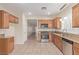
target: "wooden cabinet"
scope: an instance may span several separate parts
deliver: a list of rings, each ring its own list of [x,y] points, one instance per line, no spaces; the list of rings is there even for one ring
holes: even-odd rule
[[[10,24],[11,23],[18,23],[18,17],[16,17],[10,14],[9,17]]]
[[[75,55],[79,55],[79,43],[73,43],[73,54]]]
[[[61,28],[61,22],[60,21],[61,17],[57,17],[52,20],[41,20],[37,21],[40,23],[38,23],[40,28],[41,23],[42,24],[48,24],[48,28],[52,28],[59,29]]]
[[[53,24],[53,28],[58,29],[62,28],[61,27],[61,22],[60,21],[61,17],[55,17],[57,18],[53,19],[52,24]]]
[[[49,32],[49,42],[52,42],[52,32]]]
[[[49,29],[52,28],[52,20],[46,19],[47,20],[42,19],[44,20],[40,20],[39,19],[38,24],[40,28],[41,24],[48,24],[48,27]]]
[[[53,27],[52,20],[49,20],[48,25],[50,29]]]
[[[9,28],[9,24],[10,22],[13,23],[18,23],[18,17],[16,17],[3,10],[0,10],[0,29],[5,29]]]
[[[2,10],[0,10],[0,29],[4,29],[9,28],[9,14],[6,12]]]
[[[52,34],[52,41],[55,45],[55,36],[56,35]]]
[[[62,38],[56,35],[54,35],[53,38],[54,38],[53,40],[54,44],[60,49],[61,52],[63,49],[63,47]]]
[[[8,54],[12,52],[14,48],[14,37],[9,37],[11,38],[0,38],[0,54]]]
[[[74,28],[79,27],[79,4],[78,4],[73,7],[72,8],[72,27]]]

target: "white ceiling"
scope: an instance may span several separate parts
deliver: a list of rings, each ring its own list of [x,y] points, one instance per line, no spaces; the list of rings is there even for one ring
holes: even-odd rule
[[[28,16],[35,16],[44,17],[42,16],[46,17],[49,17],[51,14],[53,16],[59,13],[61,11],[59,9],[65,4],[63,3],[8,3],[4,4],[0,4],[6,7],[8,7],[16,10],[16,9],[21,11],[25,13],[27,17]],[[41,10],[41,7],[47,7],[47,10]],[[29,12],[33,13],[31,14],[33,15],[28,15]],[[49,11],[50,15],[48,15],[48,13]]]

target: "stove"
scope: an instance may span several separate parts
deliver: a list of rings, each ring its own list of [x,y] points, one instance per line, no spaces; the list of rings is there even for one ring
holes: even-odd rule
[[[47,32],[41,32],[41,42],[48,42],[49,37],[49,33]]]

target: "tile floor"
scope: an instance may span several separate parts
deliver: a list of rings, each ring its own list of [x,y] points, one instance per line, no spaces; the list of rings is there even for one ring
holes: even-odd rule
[[[32,38],[35,38],[31,36],[31,38],[26,41],[25,44],[19,44],[15,45],[14,51],[10,54],[12,55],[62,55],[62,54],[58,48],[52,43],[41,43],[34,39]]]

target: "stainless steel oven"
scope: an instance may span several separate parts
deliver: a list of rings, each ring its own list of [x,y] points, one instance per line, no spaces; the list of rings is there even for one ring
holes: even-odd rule
[[[48,42],[49,36],[49,32],[44,31],[46,32],[41,32],[41,42]]]

